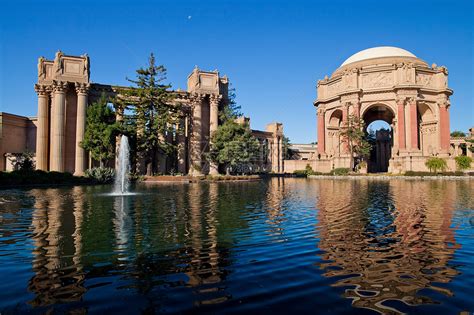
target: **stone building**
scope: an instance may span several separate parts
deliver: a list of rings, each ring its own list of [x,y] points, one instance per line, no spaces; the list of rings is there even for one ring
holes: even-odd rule
[[[42,170],[64,172],[69,172],[80,175],[94,164],[80,144],[84,137],[87,106],[104,94],[109,97],[125,97],[121,93],[126,87],[107,84],[93,83],[90,79],[90,60],[87,54],[80,56],[70,56],[58,51],[53,61],[40,57],[38,61],[38,80],[34,87],[38,97],[38,115],[34,118],[23,117],[0,112],[0,170],[11,169],[11,162],[6,158],[28,150],[36,153],[36,168]],[[187,78],[187,91],[169,91],[174,94],[173,101],[183,105],[183,115],[176,129],[182,128],[182,132],[167,136],[167,140],[177,145],[178,149],[177,156],[156,156],[160,161],[160,173],[167,173],[173,168],[175,172],[192,175],[209,174],[217,174],[217,166],[204,161],[204,153],[209,150],[210,136],[217,128],[219,123],[218,113],[221,107],[228,101],[228,78],[220,75],[218,71],[203,71],[196,67]],[[258,168],[267,171],[282,172],[281,142],[283,129],[281,124],[270,124],[265,131],[252,131],[261,142],[262,159],[256,162]],[[117,119],[123,119],[123,110],[115,103]]]
[[[426,171],[425,162],[428,157],[435,156],[446,158],[450,169],[455,170],[453,151],[459,152],[459,144],[451,145],[450,132],[450,96],[454,93],[448,86],[448,69],[443,66],[431,65],[404,49],[393,47],[375,47],[358,52],[350,57],[330,76],[318,81],[317,86],[317,98],[314,104],[317,110],[317,125],[318,133],[317,156],[311,163],[314,170],[327,172],[334,168],[351,166],[348,148],[342,140],[340,132],[350,115],[363,119],[366,127],[373,122],[379,120],[386,122],[390,126],[389,147],[382,152],[389,152],[388,158],[384,158],[382,154],[373,154],[380,160],[370,161],[374,166],[371,171],[387,171],[396,173],[408,171]],[[308,162],[302,161],[285,170],[289,171],[293,168],[302,169]]]

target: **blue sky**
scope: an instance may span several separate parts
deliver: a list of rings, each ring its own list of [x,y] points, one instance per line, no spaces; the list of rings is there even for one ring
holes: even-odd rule
[[[208,70],[218,69],[223,74],[228,75],[237,94],[237,101],[246,115],[251,117],[252,128],[258,129],[273,121],[283,122],[286,133],[293,143],[311,142],[316,140],[316,112],[312,104],[316,97],[316,82],[332,72],[349,56],[361,50],[376,46],[398,46],[410,51],[430,64],[446,65],[449,70],[449,85],[454,91],[451,101],[451,128],[465,131],[474,124],[474,100],[473,91],[474,1],[339,1],[259,1],[255,0],[221,1],[32,1],[10,0],[0,2],[0,110],[22,115],[36,115],[36,96],[33,87],[37,77],[37,58],[42,55],[51,60],[58,48],[69,55],[88,53],[91,59],[91,77],[94,82],[114,84],[128,84],[124,77],[133,77],[135,69],[145,64],[150,52],[154,52],[159,62],[167,67],[169,80],[174,88],[185,89],[187,76],[195,65]]]

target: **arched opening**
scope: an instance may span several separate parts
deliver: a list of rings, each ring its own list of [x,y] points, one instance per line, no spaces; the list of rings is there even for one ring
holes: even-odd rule
[[[340,128],[342,121],[342,112],[340,109],[336,109],[330,114],[329,119],[327,123],[326,146],[326,152],[328,153],[329,157],[338,156],[340,155],[340,138],[339,134]]]
[[[381,104],[377,104],[368,108],[364,113],[362,117],[365,123],[367,137],[372,146],[369,158],[367,162],[367,169],[369,173],[388,172],[389,161],[391,157],[393,144],[393,130],[392,128],[393,120],[395,116],[393,112],[388,106]]]
[[[419,103],[417,107],[418,111],[418,138],[419,148],[421,149],[424,156],[429,156],[434,154],[436,150],[438,140],[436,131],[437,121],[432,109],[428,104],[424,103]]]

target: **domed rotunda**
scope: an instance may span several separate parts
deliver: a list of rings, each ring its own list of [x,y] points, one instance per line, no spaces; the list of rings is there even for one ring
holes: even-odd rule
[[[435,64],[431,66],[411,52],[397,47],[384,46],[366,49],[356,53],[345,60],[333,73],[317,83],[317,100],[313,103],[317,109],[318,149],[318,160],[314,167],[322,172],[341,167],[347,167],[351,165],[348,146],[340,134],[341,128],[346,125],[349,117],[358,117],[364,121],[366,127],[373,122],[379,120],[386,122],[391,127],[384,131],[385,135],[377,133],[376,147],[372,149],[371,157],[368,161],[368,172],[385,172],[426,171],[424,163],[430,156],[449,156],[450,143],[449,114],[449,98],[453,92],[447,86],[448,73],[447,68]]]

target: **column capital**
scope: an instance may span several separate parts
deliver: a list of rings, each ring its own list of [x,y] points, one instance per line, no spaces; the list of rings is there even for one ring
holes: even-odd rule
[[[35,90],[39,97],[40,96],[47,96],[50,92],[50,86],[41,84],[35,84],[34,87]]]
[[[395,100],[398,106],[399,105],[405,105],[406,99],[408,99],[404,96],[399,96],[398,94],[395,99]]]
[[[75,85],[75,89],[77,94],[82,94],[87,95],[90,88],[90,84],[88,83],[82,83],[76,82]]]
[[[67,91],[68,87],[68,83],[64,81],[59,81],[53,80],[52,88],[55,93],[63,93]]]
[[[201,101],[205,98],[205,94],[197,93],[198,92],[194,92],[190,94],[191,97],[191,101],[194,102],[203,102]]]
[[[419,100],[419,97],[415,96],[411,96],[413,97],[409,97],[408,96],[407,101],[409,104],[414,104],[416,105]]]
[[[223,97],[222,95],[218,94],[211,94],[210,97],[210,104],[213,105],[218,105],[222,99]]]

